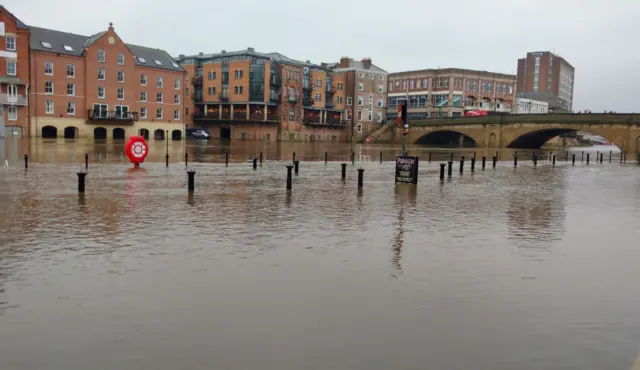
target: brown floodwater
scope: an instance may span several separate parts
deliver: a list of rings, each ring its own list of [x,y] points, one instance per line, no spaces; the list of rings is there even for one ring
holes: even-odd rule
[[[502,151],[497,168],[458,170],[458,151],[452,178],[438,180],[439,164],[453,149],[410,148],[421,157],[419,185],[394,186],[394,156],[400,148],[366,145],[235,142],[230,143],[169,142],[170,168],[164,168],[165,142],[152,142],[148,161],[135,171],[122,156],[124,143],[55,140],[2,141],[0,160],[9,167],[0,169],[0,369],[99,369],[279,369],[490,369],[630,369],[640,347],[640,291],[638,262],[640,258],[640,167],[629,159],[624,165],[614,157],[611,163],[566,163],[561,153],[554,168],[546,159],[534,167],[528,153],[519,151],[519,168],[513,168],[513,151]],[[301,163],[290,194],[285,191],[286,165],[294,152]],[[84,196],[77,193],[77,171],[84,167],[84,152],[91,157]],[[196,191],[188,195],[184,161],[185,149],[195,173]],[[356,152],[356,165],[348,165],[346,182],[340,181],[340,162],[350,161],[350,152]],[[262,151],[266,162],[254,172],[247,160]],[[463,155],[494,156],[495,149],[469,149]],[[358,192],[356,168],[364,168],[364,188]],[[229,168],[223,164],[225,151],[232,153]],[[22,155],[29,153],[29,169],[25,172]],[[329,152],[329,163],[324,166],[324,151]]]

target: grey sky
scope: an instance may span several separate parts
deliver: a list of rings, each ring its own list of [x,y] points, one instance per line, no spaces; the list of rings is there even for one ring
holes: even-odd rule
[[[640,51],[635,40],[640,33],[640,0],[446,0],[430,1],[400,0],[324,0],[320,1],[262,0],[205,1],[201,0],[55,0],[55,6],[42,6],[54,0],[6,0],[5,6],[27,24],[87,35],[104,30],[111,21],[125,42],[165,49],[173,55],[243,49],[250,46],[261,52],[278,51],[292,58],[317,62],[338,60],[340,56],[371,57],[376,65],[390,72],[424,68],[457,67],[516,74],[517,60],[529,51],[549,50],[564,57],[576,68],[574,110],[580,110],[629,112],[640,111],[640,100],[636,97],[640,79]]]

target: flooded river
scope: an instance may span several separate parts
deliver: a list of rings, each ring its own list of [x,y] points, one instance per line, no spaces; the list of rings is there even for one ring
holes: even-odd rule
[[[452,178],[439,182],[439,162],[452,151],[412,147],[421,157],[419,186],[394,187],[394,157],[399,148],[329,144],[201,143],[169,142],[170,168],[164,168],[165,142],[153,142],[148,162],[136,171],[121,156],[124,143],[66,142],[62,140],[4,142],[0,155],[9,168],[0,168],[0,369],[136,369],[267,369],[272,370],[325,369],[488,369],[631,369],[640,348],[640,246],[640,167],[631,160],[600,163],[566,163],[561,153],[554,169],[545,158],[535,167],[523,151],[517,170],[512,165],[513,152],[501,151],[498,167],[459,173],[456,162]],[[302,162],[291,193],[285,192],[286,164],[294,152]],[[77,195],[77,177],[85,152],[91,156],[85,196]],[[196,175],[196,193],[187,195],[184,160],[185,149]],[[346,183],[340,180],[340,162],[349,160],[352,150],[358,163],[348,166]],[[254,172],[247,160],[262,151],[265,163]],[[364,191],[357,192],[357,170],[364,167]],[[477,156],[495,156],[495,150],[475,149]],[[22,155],[31,157],[28,171],[23,169]],[[232,153],[229,168],[223,164],[225,151]],[[329,165],[323,164],[324,151],[329,152]]]

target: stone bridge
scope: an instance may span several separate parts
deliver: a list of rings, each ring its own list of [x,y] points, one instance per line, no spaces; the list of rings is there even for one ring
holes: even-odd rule
[[[640,115],[630,114],[549,114],[533,115],[514,115],[417,120],[409,121],[410,127],[407,143],[412,144],[441,145],[463,145],[493,148],[539,148],[550,139],[559,135],[576,131],[582,131],[601,136],[608,140],[627,152],[640,152]],[[402,132],[396,124],[383,126],[375,139],[385,140],[398,144],[402,143]]]

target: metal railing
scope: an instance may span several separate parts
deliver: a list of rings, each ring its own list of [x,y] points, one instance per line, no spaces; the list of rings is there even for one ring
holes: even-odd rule
[[[106,120],[129,121],[138,121],[138,112],[127,112],[105,111],[89,109],[88,112],[88,116],[89,120]]]
[[[18,94],[18,95],[9,94],[5,93],[0,93],[0,102],[1,104],[10,105],[17,105],[26,106],[27,104],[27,100],[26,96]]]

